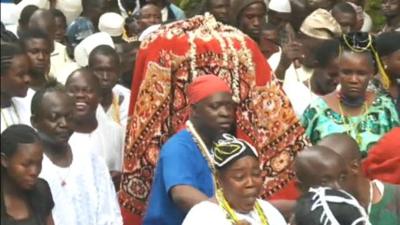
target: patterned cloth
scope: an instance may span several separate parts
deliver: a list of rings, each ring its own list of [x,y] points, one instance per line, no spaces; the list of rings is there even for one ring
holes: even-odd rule
[[[294,185],[290,182],[294,175],[290,168],[295,156],[305,145],[304,132],[280,86],[275,81],[271,81],[271,71],[256,43],[235,28],[219,23],[210,15],[194,17],[185,21],[180,21],[163,26],[156,32],[150,35],[142,44],[138,54],[132,86],[130,110],[131,119],[128,123],[124,161],[122,184],[119,198],[126,220],[132,212],[137,217],[130,217],[134,219],[143,216],[146,203],[152,183],[153,172],[159,155],[160,146],[172,135],[182,128],[189,115],[189,108],[188,100],[185,94],[188,84],[197,76],[208,74],[216,74],[224,80],[231,86],[234,96],[238,95],[240,101],[237,110],[237,133],[239,138],[244,139],[254,145],[259,152],[265,179],[263,197],[272,195],[288,186],[293,188],[284,193],[279,192],[287,198],[296,198],[297,194]],[[133,222],[125,220],[125,225]]]
[[[384,95],[378,95],[365,114],[353,117],[344,117],[340,114],[332,110],[322,98],[320,98],[315,101],[307,108],[302,117],[301,121],[306,130],[306,134],[309,138],[313,145],[319,142],[324,137],[330,134],[347,132],[359,143],[361,151],[366,155],[369,148],[377,142],[385,133],[389,132],[392,128],[400,125],[399,117],[397,113],[392,99]],[[352,124],[356,126],[355,130],[351,130],[347,124]]]

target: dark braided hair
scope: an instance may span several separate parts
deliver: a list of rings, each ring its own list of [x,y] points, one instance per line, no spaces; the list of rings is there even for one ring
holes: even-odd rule
[[[383,63],[378,53],[376,44],[375,37],[368,33],[364,32],[352,32],[343,35],[341,39],[341,45],[343,49],[357,53],[369,53],[372,59],[373,64],[375,68],[375,72],[379,72],[382,77],[382,83],[384,88],[387,89],[390,85],[390,80],[385,70],[384,71]]]
[[[25,51],[17,44],[13,43],[1,42],[1,76],[2,76],[7,73],[11,66],[13,58],[16,56],[25,54]]]

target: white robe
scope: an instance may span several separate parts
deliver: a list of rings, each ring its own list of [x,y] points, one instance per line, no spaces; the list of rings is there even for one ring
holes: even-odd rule
[[[87,149],[79,148],[72,148],[73,156],[72,164],[66,168],[59,167],[52,163],[49,158],[44,155],[40,177],[46,180],[49,184],[55,205],[52,211],[53,218],[56,225],[122,225],[122,218],[117,199],[116,193],[107,168],[103,160],[97,156],[85,151]]]
[[[182,224],[183,225],[231,225],[232,223],[226,217],[226,212],[218,205],[212,202],[208,201],[203,201],[192,208],[187,215]],[[258,201],[266,216],[269,224],[274,225],[285,225],[287,224],[280,212],[269,203],[263,200],[259,199],[256,201]],[[254,210],[247,214],[236,213],[239,220],[244,220],[248,221],[252,225],[262,225],[262,224],[256,210]]]
[[[1,133],[8,127],[12,125],[19,124],[24,124],[30,126],[31,126],[30,118],[31,116],[31,101],[33,96],[35,92],[34,90],[29,88],[26,96],[22,98],[18,97],[13,97],[11,100],[12,104],[10,107],[4,108],[1,109],[1,121],[0,125],[1,127]]]
[[[123,137],[123,132],[121,127],[105,115],[104,110],[99,111],[101,107],[99,105],[97,113],[99,113],[102,115],[97,115],[98,126],[95,130],[90,133],[84,133],[74,132],[69,141],[70,145],[74,148],[79,148],[83,151],[88,151],[94,154],[101,156],[105,161],[107,166],[110,171],[122,171]]]

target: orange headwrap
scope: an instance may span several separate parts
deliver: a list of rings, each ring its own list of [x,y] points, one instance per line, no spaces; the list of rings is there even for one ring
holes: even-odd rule
[[[390,183],[396,184],[400,184],[400,128],[393,128],[390,132],[385,135],[378,143],[369,150],[367,158],[363,162],[363,166],[365,174],[371,179],[378,179]]]
[[[195,104],[204,99],[217,93],[225,92],[230,94],[232,93],[231,89],[227,84],[227,83],[217,76],[215,75],[203,75],[194,79],[192,83],[188,85],[188,91],[187,89],[188,99],[190,104]]]

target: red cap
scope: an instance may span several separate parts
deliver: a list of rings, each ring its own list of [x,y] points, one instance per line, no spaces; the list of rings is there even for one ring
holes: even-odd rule
[[[187,89],[188,99],[190,104],[195,104],[204,99],[217,93],[225,92],[230,94],[232,93],[231,89],[227,84],[227,83],[217,76],[215,75],[203,75],[194,79],[192,83],[188,85],[188,91]]]

